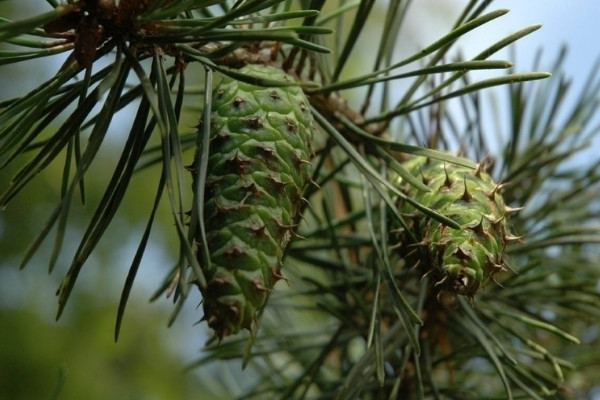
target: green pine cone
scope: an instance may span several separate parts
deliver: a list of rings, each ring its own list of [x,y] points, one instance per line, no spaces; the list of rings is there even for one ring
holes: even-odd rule
[[[494,277],[497,272],[506,270],[505,253],[507,241],[518,239],[509,233],[507,225],[507,214],[512,210],[505,206],[498,184],[480,168],[475,170],[437,160],[415,157],[405,163],[405,167],[415,176],[421,176],[424,182],[431,190],[427,192],[419,190],[399,179],[399,183],[406,194],[422,204],[457,222],[462,227],[456,230],[426,216],[405,202],[400,207],[401,212],[411,216],[406,219],[409,230],[415,233],[413,237],[401,230],[399,247],[402,256],[411,266],[419,265],[425,273],[434,277],[434,285],[438,290],[473,297],[481,285]]]
[[[203,293],[204,318],[219,338],[237,333],[243,328],[250,330],[274,285],[281,277],[280,271],[285,248],[294,234],[293,230],[303,201],[303,193],[310,180],[312,150],[311,145],[314,127],[308,101],[299,86],[273,87],[260,87],[225,77],[213,92],[208,169],[205,185],[204,219],[210,265],[203,265],[202,248],[197,253],[207,281],[207,286]],[[238,72],[266,79],[285,81],[294,80],[278,68],[249,64]]]

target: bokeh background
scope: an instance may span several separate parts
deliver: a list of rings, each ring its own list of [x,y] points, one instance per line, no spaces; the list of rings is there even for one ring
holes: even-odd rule
[[[111,128],[110,139],[87,178],[87,204],[72,209],[65,246],[55,270],[49,274],[47,265],[53,242],[49,239],[22,272],[18,267],[25,250],[42,227],[59,197],[62,170],[60,163],[53,164],[0,213],[0,399],[44,399],[51,396],[56,385],[63,383],[59,399],[206,399],[215,381],[204,370],[183,372],[185,366],[197,358],[208,336],[205,324],[195,324],[201,319],[200,298],[192,296],[172,326],[166,327],[173,307],[170,299],[162,298],[150,304],[149,299],[176,259],[178,247],[167,202],[163,203],[126,312],[119,341],[115,344],[113,337],[115,317],[122,285],[144,228],[155,190],[159,169],[149,168],[136,175],[122,208],[102,241],[84,268],[63,316],[55,322],[57,306],[55,292],[68,267],[72,255],[109,177],[105,171],[112,171],[125,131],[120,131],[119,120],[125,124],[129,117],[125,109]],[[537,51],[543,49],[541,69],[549,65],[564,44],[570,50],[564,67],[578,91],[600,54],[598,18],[600,14],[600,3],[593,0],[495,0],[490,9],[509,8],[512,12],[465,37],[458,45],[465,57],[473,56],[492,42],[531,24],[542,23],[541,29],[517,43],[513,50],[516,58],[505,52],[494,58],[512,59],[518,72],[530,69]],[[401,53],[409,54],[446,33],[467,0],[419,0],[413,2],[412,11],[402,32]],[[24,94],[52,76],[65,58],[61,55],[54,58],[0,67],[0,100]],[[43,0],[0,1],[0,17],[19,20],[50,9]],[[15,169],[0,170],[0,189],[6,187]],[[182,130],[193,130],[193,121],[182,121]],[[491,104],[499,92],[487,91]],[[386,13],[385,1],[380,3],[378,13]],[[358,62],[368,59],[369,47]],[[244,385],[237,378],[227,384]],[[592,158],[596,148],[597,144],[588,152]],[[352,67],[360,70],[360,63]]]

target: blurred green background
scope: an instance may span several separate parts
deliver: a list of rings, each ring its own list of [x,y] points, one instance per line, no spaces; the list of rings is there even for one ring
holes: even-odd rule
[[[149,299],[176,260],[178,242],[172,234],[172,220],[167,201],[162,207],[127,308],[119,340],[116,344],[113,335],[119,299],[125,278],[145,226],[155,193],[160,169],[149,168],[136,175],[120,211],[84,269],[63,316],[56,322],[57,301],[55,293],[68,268],[72,257],[116,164],[120,146],[129,128],[129,117],[125,109],[117,121],[123,121],[123,133],[118,122],[111,129],[111,135],[85,181],[87,198],[85,205],[77,204],[71,209],[64,246],[54,271],[48,274],[48,262],[53,246],[52,233],[23,271],[17,269],[27,248],[39,233],[60,197],[62,159],[54,163],[0,213],[0,400],[50,399],[57,385],[62,386],[57,399],[195,399],[201,389],[194,372],[183,373],[184,365],[196,358],[207,337],[204,325],[194,325],[201,317],[198,294],[192,296],[173,325],[167,326],[173,307],[171,299],[162,298],[150,304]],[[61,56],[2,68],[0,96],[2,100],[26,93],[53,75],[65,58]],[[22,19],[49,9],[45,1],[2,1],[0,5],[0,17]],[[17,169],[17,165],[0,171],[0,187],[5,188]]]

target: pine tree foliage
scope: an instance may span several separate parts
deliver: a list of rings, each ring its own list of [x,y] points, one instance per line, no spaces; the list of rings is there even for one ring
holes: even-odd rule
[[[313,140],[312,183],[304,190],[301,214],[289,227],[299,239],[286,246],[282,272],[289,285],[278,283],[249,331],[223,339],[223,330],[206,346],[204,356],[193,365],[218,380],[209,384],[219,398],[356,399],[565,399],[583,395],[595,382],[587,366],[597,364],[600,354],[580,350],[598,343],[588,332],[598,329],[600,298],[598,291],[598,163],[577,160],[598,130],[593,124],[600,81],[595,68],[573,106],[565,101],[570,84],[561,68],[565,53],[561,53],[549,72],[514,72],[512,63],[491,57],[540,27],[536,24],[496,41],[468,60],[456,56],[462,35],[485,31],[487,24],[509,12],[490,8],[491,1],[470,0],[449,32],[410,56],[398,57],[402,26],[410,7],[419,7],[418,2],[248,0],[232,1],[195,0],[71,1],[63,4],[48,0],[48,11],[26,19],[0,22],[0,66],[60,54],[67,55],[63,66],[32,92],[0,102],[0,168],[21,167],[0,195],[0,206],[6,207],[50,165],[63,162],[62,190],[56,206],[23,258],[23,268],[47,238],[54,238],[50,272],[62,250],[71,204],[86,199],[86,174],[103,147],[116,116],[127,106],[135,108],[119,158],[101,199],[92,206],[95,210],[58,291],[58,318],[62,313],[84,265],[115,216],[128,190],[135,190],[135,172],[150,165],[160,165],[155,199],[148,202],[148,221],[126,279],[117,313],[116,337],[161,201],[169,204],[181,253],[154,296],[172,295],[175,305],[171,323],[196,285],[208,296],[204,199],[211,187],[208,158],[219,156],[218,141],[210,140],[213,87],[223,76],[254,87],[303,89],[316,128]],[[416,156],[437,160],[447,171],[484,169],[494,181],[508,211],[499,217],[512,238],[501,245],[506,265],[469,296],[440,289],[430,266],[409,264],[417,232],[408,219],[414,216],[454,231],[464,228],[435,203],[413,194],[427,189],[422,174],[405,163]],[[500,114],[497,126],[490,125],[485,89],[500,86],[507,92],[509,117]],[[354,65],[360,49],[356,45],[375,23],[383,24],[374,59]],[[215,367],[228,358],[244,365],[245,385],[227,384],[228,366],[216,373]],[[276,67],[297,79],[291,82],[238,69],[248,63]],[[190,112],[201,122],[194,131],[180,123]],[[473,81],[469,71],[492,71],[494,77]],[[189,83],[201,70],[200,91]],[[385,7],[384,21],[376,21],[378,7]],[[397,97],[399,82],[406,88]]]
[[[522,83],[505,88],[508,109],[519,116],[498,125],[498,134],[489,140],[497,150],[487,147],[488,140],[480,119],[486,96],[476,93],[464,96],[461,117],[470,128],[455,131],[457,114],[443,109],[437,121],[427,120],[429,110],[413,116],[406,133],[406,141],[429,142],[445,149],[452,142],[474,159],[487,160],[488,171],[502,186],[503,197],[515,212],[509,219],[511,229],[524,235],[521,240],[510,243],[506,250],[511,272],[500,273],[477,294],[473,304],[467,297],[443,296],[432,292],[430,279],[417,268],[407,268],[391,248],[381,250],[388,242],[386,207],[355,175],[342,174],[334,185],[351,186],[362,195],[367,208],[340,217],[331,217],[323,201],[319,220],[314,213],[301,234],[308,240],[294,244],[289,251],[287,269],[292,287],[274,293],[250,355],[243,339],[205,348],[205,355],[190,367],[209,371],[215,361],[245,356],[258,376],[250,387],[214,389],[216,393],[227,393],[228,398],[351,398],[484,399],[510,398],[557,399],[582,398],[596,384],[597,336],[591,333],[598,330],[597,245],[598,161],[582,164],[578,159],[598,130],[593,118],[597,111],[596,95],[600,81],[595,67],[573,106],[565,102],[570,85],[561,66],[566,52],[562,52],[552,66],[556,79],[538,84]],[[402,308],[406,301],[418,314],[421,323],[403,325]],[[346,227],[343,237],[334,229]]]

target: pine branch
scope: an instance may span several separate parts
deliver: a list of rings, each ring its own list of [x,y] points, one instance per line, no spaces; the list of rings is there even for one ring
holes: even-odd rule
[[[148,220],[123,288],[114,336],[118,337],[126,306],[161,202],[167,200],[180,253],[154,297],[174,294],[173,322],[194,285],[206,294],[212,257],[205,212],[211,188],[209,161],[217,144],[213,84],[223,76],[250,92],[262,89],[297,91],[311,103],[305,107],[316,127],[311,161],[313,186],[300,193],[302,217],[294,215],[293,224],[278,226],[306,239],[292,242],[286,250],[284,274],[293,285],[268,293],[268,307],[251,318],[261,320],[259,331],[222,340],[227,331],[221,330],[194,367],[209,368],[220,360],[243,361],[256,378],[254,385],[233,395],[242,398],[524,398],[564,398],[573,354],[561,349],[564,342],[577,342],[585,325],[572,322],[598,316],[600,301],[592,268],[574,268],[570,265],[597,265],[592,247],[600,241],[595,221],[599,164],[571,165],[599,129],[591,124],[597,111],[598,76],[593,72],[574,106],[565,105],[569,83],[560,69],[564,53],[554,63],[552,80],[547,72],[514,72],[513,63],[489,57],[538,29],[537,24],[508,35],[467,60],[452,55],[464,34],[485,31],[487,24],[505,15],[509,10],[486,11],[491,1],[471,1],[447,34],[409,56],[395,62],[397,34],[402,32],[410,2],[393,2],[384,18],[384,31],[375,58],[354,72],[348,68],[358,52],[357,45],[377,18],[379,4],[373,1],[346,2],[242,1],[80,1],[63,4],[48,0],[51,10],[19,21],[0,20],[0,41],[10,49],[0,51],[0,67],[69,52],[63,66],[32,92],[0,102],[0,168],[21,167],[0,195],[0,206],[7,207],[50,166],[63,161],[62,189],[54,211],[23,258],[24,267],[56,226],[51,271],[62,250],[71,205],[80,199],[87,201],[85,181],[90,167],[101,151],[116,114],[127,106],[135,108],[119,158],[76,251],[60,289],[58,315],[62,314],[80,273],[135,184],[135,172],[157,165],[156,196],[148,204]],[[502,245],[489,253],[508,253],[508,260],[489,258],[514,273],[489,274],[482,290],[450,289],[434,267],[412,262],[425,244],[417,240],[428,225],[459,232],[461,218],[421,194],[430,190],[423,173],[406,162],[422,157],[440,161],[447,179],[455,171],[479,173],[487,167],[501,196],[508,207],[493,223],[505,226]],[[510,118],[494,146],[485,120],[483,88],[507,87]],[[273,66],[288,73],[283,79],[238,69],[248,63]],[[472,82],[469,71],[500,70],[495,77]],[[356,110],[346,101],[355,88],[365,91]],[[200,121],[194,132],[181,125],[190,112]],[[398,98],[392,98],[393,89],[402,81],[408,89]],[[193,87],[194,66],[202,67],[204,77]],[[463,198],[470,197],[465,177]],[[461,147],[461,157],[450,153]],[[511,232],[525,236],[521,242]]]

